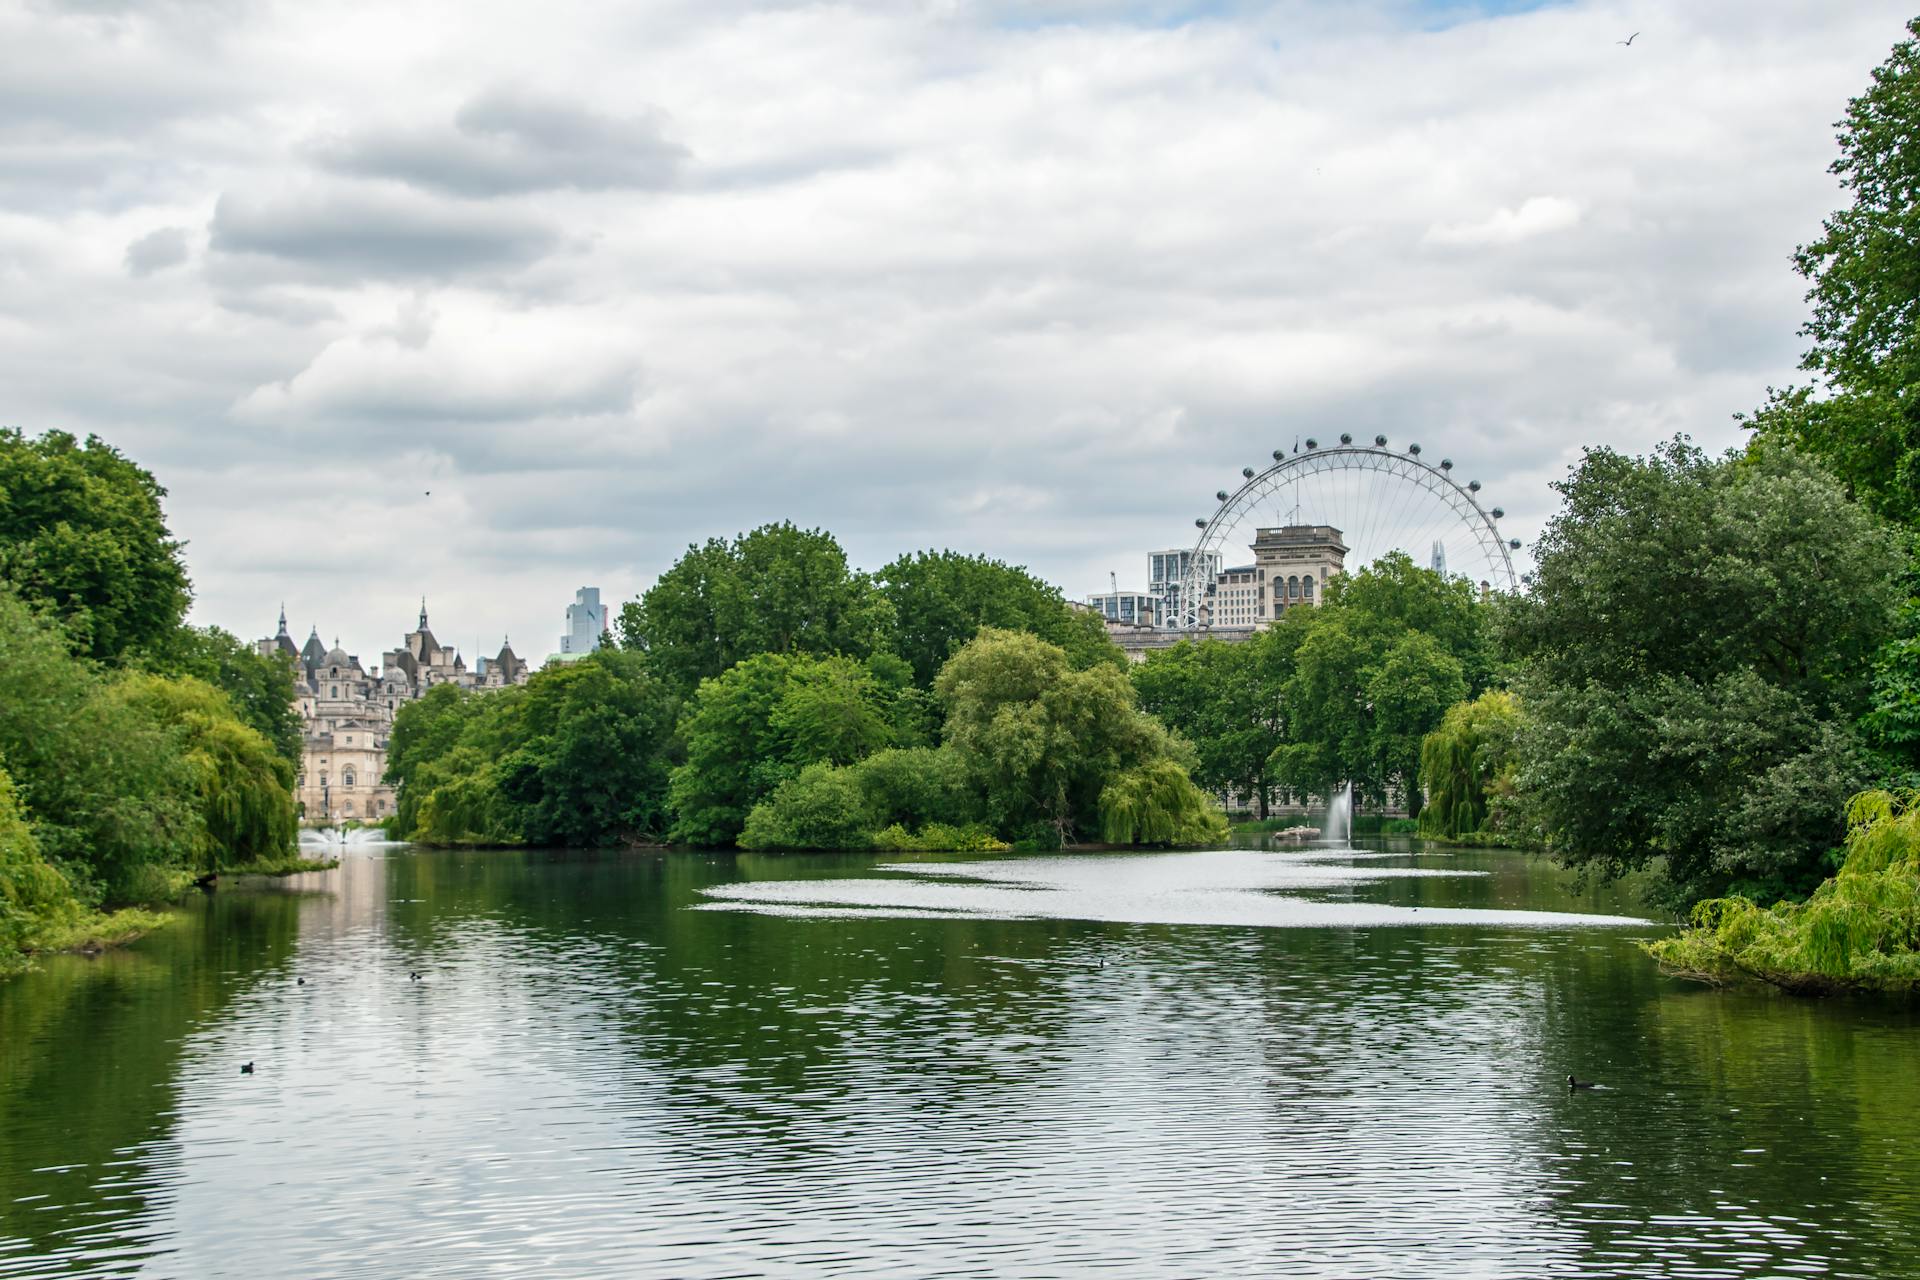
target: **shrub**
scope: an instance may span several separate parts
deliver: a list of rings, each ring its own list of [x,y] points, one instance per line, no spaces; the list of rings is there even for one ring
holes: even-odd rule
[[[1192,782],[1183,767],[1169,759],[1160,759],[1122,772],[1101,793],[1099,803],[1102,838],[1112,844],[1205,844],[1225,839],[1228,830],[1225,818]]]
[[[1695,906],[1688,930],[1647,945],[1647,950],[1667,968],[1687,975],[1711,978],[1751,976],[1792,991],[1811,993],[1855,989],[1912,993],[1920,989],[1920,791],[1871,790],[1855,796],[1848,806],[1847,854],[1837,875],[1823,883],[1805,903],[1780,902],[1768,910],[1740,895],[1708,900]]]

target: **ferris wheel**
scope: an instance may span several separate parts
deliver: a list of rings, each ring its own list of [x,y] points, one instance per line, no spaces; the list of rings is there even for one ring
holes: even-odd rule
[[[1338,444],[1324,447],[1310,437],[1290,451],[1273,450],[1273,464],[1262,471],[1244,467],[1240,487],[1215,494],[1219,506],[1212,517],[1195,519],[1199,535],[1186,569],[1174,626],[1189,630],[1203,624],[1218,572],[1249,558],[1258,530],[1302,526],[1330,526],[1344,546],[1346,571],[1356,570],[1395,550],[1406,552],[1416,564],[1496,590],[1514,591],[1518,585],[1511,554],[1521,541],[1503,538],[1497,525],[1505,511],[1480,505],[1478,480],[1456,481],[1452,459],[1427,462],[1418,443],[1396,452],[1380,434],[1369,444],[1356,444],[1350,434],[1341,434]]]

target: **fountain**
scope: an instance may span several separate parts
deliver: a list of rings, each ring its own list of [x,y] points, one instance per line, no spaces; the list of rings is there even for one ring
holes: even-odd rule
[[[1343,847],[1350,845],[1351,831],[1352,783],[1346,783],[1330,800],[1322,825],[1321,835],[1323,840],[1336,843]]]
[[[351,847],[382,845],[401,843],[390,840],[382,827],[360,827],[348,830],[334,827],[302,828],[298,833],[300,846],[308,848],[321,848],[338,851]]]

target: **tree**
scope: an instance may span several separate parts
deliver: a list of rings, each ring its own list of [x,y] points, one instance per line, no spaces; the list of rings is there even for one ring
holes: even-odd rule
[[[1768,402],[1751,420],[1758,442],[1797,445],[1821,460],[1857,497],[1878,513],[1910,527],[1920,524],[1920,152],[1914,147],[1920,128],[1920,19],[1914,20],[1862,95],[1851,100],[1838,127],[1839,157],[1829,166],[1851,203],[1826,218],[1821,237],[1795,251],[1794,268],[1812,284],[1807,297],[1814,311],[1800,332],[1812,343],[1800,362],[1817,384],[1770,392]]]
[[[894,647],[911,665],[915,682],[927,688],[950,656],[984,627],[1029,632],[1065,649],[1075,670],[1101,662],[1125,662],[1098,618],[1069,609],[1058,589],[1032,576],[1025,569],[980,556],[944,551],[903,555],[877,572],[879,592],[891,603],[895,618]]]
[[[1444,717],[1448,709],[1467,695],[1468,686],[1461,662],[1446,651],[1436,639],[1422,631],[1409,631],[1388,648],[1367,676],[1367,697],[1371,712],[1369,747],[1381,776],[1400,786],[1411,817],[1419,817],[1423,799],[1419,783],[1420,750],[1423,739]]]
[[[278,654],[265,655],[218,627],[181,627],[151,664],[163,674],[195,677],[225,692],[239,720],[265,737],[296,771],[300,767],[304,741],[304,726],[295,705],[294,666],[290,659]]]
[[[94,436],[81,445],[71,434],[54,431],[32,440],[16,429],[0,429],[0,575],[28,604],[45,606],[64,626],[77,650],[101,661],[117,661],[127,654],[162,650],[180,624],[191,598],[179,543],[170,536],[160,504],[165,492],[152,475]]]
[[[167,893],[164,868],[191,866],[199,852],[204,829],[193,770],[172,730],[146,711],[114,695],[111,684],[94,665],[73,655],[64,629],[33,612],[8,589],[0,585],[0,758],[12,775],[42,855],[67,876],[84,902],[143,900]]]
[[[1415,816],[1423,803],[1418,780],[1420,741],[1439,724],[1448,706],[1485,686],[1494,669],[1488,607],[1471,584],[1414,565],[1403,553],[1395,552],[1353,574],[1332,578],[1319,608],[1290,610],[1268,633],[1287,670],[1282,692],[1287,738],[1270,759],[1275,778],[1295,789],[1326,794],[1350,782],[1357,798],[1385,804],[1397,789]]]
[[[537,844],[608,845],[661,836],[666,828],[666,802],[677,702],[651,674],[640,654],[600,649],[580,662],[535,674],[525,688],[524,706],[517,725],[519,744],[499,767],[498,783],[503,796],[515,806],[515,825],[526,840]]]
[[[1420,780],[1428,801],[1420,816],[1422,833],[1454,838],[1488,829],[1490,798],[1511,790],[1520,717],[1518,700],[1507,690],[1490,690],[1472,701],[1462,701],[1448,709],[1438,728],[1425,736],[1420,749]]]
[[[828,532],[801,529],[785,522],[767,525],[727,542],[716,538],[692,547],[642,597],[621,609],[620,632],[624,646],[647,653],[654,674],[680,695],[690,695],[702,680],[716,677],[744,658],[763,653],[845,654],[859,659],[884,649],[893,623],[891,607],[866,575],[849,570],[844,552]]]
[[[890,693],[865,666],[847,658],[763,653],[746,658],[717,677],[703,681],[685,710],[679,729],[686,760],[673,770],[668,800],[672,816],[671,837],[675,842],[722,847],[737,840],[753,807],[806,765],[816,763],[850,763],[891,744],[890,727],[899,721],[890,704]]]
[[[1097,829],[1101,792],[1125,770],[1169,757],[1184,765],[1188,755],[1157,721],[1138,709],[1127,675],[1105,664],[1075,672],[1060,648],[1023,633],[986,628],[948,661],[935,681],[935,692],[947,710],[943,740],[957,752],[1003,832],[1013,835],[1044,827],[1056,842],[1066,842],[1076,831]]]
[[[1282,629],[1268,629],[1242,644],[1229,644],[1209,638],[1196,643],[1184,640],[1168,649],[1151,652],[1129,672],[1142,708],[1194,744],[1193,781],[1215,790],[1232,789],[1254,800],[1262,818],[1266,817],[1272,779],[1270,762],[1275,750],[1286,743],[1285,681],[1293,672],[1293,652]]]
[[[21,954],[43,930],[74,919],[80,911],[69,882],[42,857],[10,776],[0,767],[0,978],[16,971],[23,965]]]
[[[264,736],[239,720],[228,697],[212,685],[191,677],[171,679],[144,673],[128,673],[115,682],[110,693],[115,700],[171,730],[180,756],[190,770],[202,817],[193,869],[206,873],[251,862],[281,860],[294,849],[297,822],[292,792],[296,770]]]
[[[1870,695],[1871,658],[1893,632],[1903,557],[1895,539],[1820,469],[1790,450],[1771,448],[1715,460],[1677,439],[1643,459],[1592,449],[1560,488],[1566,503],[1538,543],[1534,590],[1505,617],[1507,642],[1523,666],[1519,794],[1562,862],[1609,877],[1657,863],[1656,900],[1677,906],[1745,884],[1758,893],[1804,893],[1827,871],[1826,857],[1840,841],[1840,808],[1874,773],[1853,726]]]

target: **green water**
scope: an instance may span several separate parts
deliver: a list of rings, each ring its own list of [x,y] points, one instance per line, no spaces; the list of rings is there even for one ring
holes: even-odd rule
[[[0,1276],[973,1275],[1634,1276],[1920,1275],[1920,1022],[1907,1010],[1696,988],[1659,977],[1632,944],[1656,933],[1628,899],[1570,892],[1554,870],[1507,853],[1411,854],[1404,843],[1384,856],[1254,851],[1016,860],[377,850],[351,853],[337,871],[196,901],[179,924],[119,954],[58,958],[0,989]],[[1569,1071],[1609,1087],[1569,1094]]]

